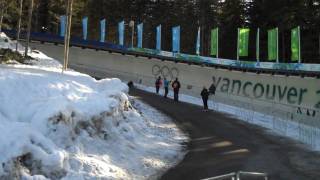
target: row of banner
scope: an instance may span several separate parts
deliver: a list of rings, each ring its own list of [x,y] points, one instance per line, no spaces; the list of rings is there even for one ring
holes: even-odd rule
[[[278,36],[279,32],[278,28],[273,28],[275,29],[268,30],[268,38],[267,42],[268,46],[268,60],[270,61],[274,61],[279,62],[279,38]],[[249,52],[248,50],[249,46],[249,39],[250,29],[244,28],[240,28],[238,29],[237,52],[237,60],[239,60],[239,57],[247,57]],[[300,28],[299,26],[291,30],[291,60],[297,62],[301,63],[301,47],[300,32]],[[211,55],[215,55],[218,56],[218,28],[217,28],[211,31]],[[258,62],[260,59],[260,29],[257,29],[256,42],[256,58]]]
[[[250,29],[246,28],[238,28],[237,49],[237,61],[242,57],[248,57],[249,53],[249,39]],[[273,28],[275,29],[268,30],[268,61],[274,61],[279,62],[279,47],[278,28]],[[300,31],[300,27],[297,27],[291,30],[291,59],[292,61],[301,63],[301,50]],[[219,58],[219,28],[214,28],[216,29],[211,30],[211,46],[210,55]],[[180,33],[181,29],[180,26],[172,27],[172,53],[180,53]],[[124,45],[125,30],[125,21],[118,22],[118,41],[119,45]],[[137,48],[143,48],[143,23],[137,25]],[[100,42],[105,42],[107,32],[106,31],[107,21],[104,19],[100,21]],[[161,25],[156,27],[156,50],[161,51],[161,31],[162,33]],[[260,29],[257,29],[256,42],[256,59],[259,63],[260,57]],[[83,35],[83,39],[87,41],[88,31],[88,17],[82,18]],[[66,16],[60,16],[60,36],[64,36],[66,28]],[[200,26],[198,29],[195,50],[197,55],[200,55],[201,41],[200,43],[201,31]]]

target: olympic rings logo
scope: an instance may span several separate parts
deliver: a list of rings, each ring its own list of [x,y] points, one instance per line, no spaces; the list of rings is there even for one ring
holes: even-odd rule
[[[154,65],[152,68],[152,74],[156,77],[161,76],[165,78],[173,80],[174,79],[178,77],[179,75],[179,70],[176,68],[170,68],[166,66],[164,66],[160,67],[159,65]]]

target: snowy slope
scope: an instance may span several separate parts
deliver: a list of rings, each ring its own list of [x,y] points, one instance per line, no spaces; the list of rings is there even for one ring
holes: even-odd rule
[[[61,72],[61,64],[39,52],[34,52],[29,55],[36,59],[31,62],[35,65],[0,65],[0,165],[0,179],[68,179],[154,179],[181,160],[185,152],[182,144],[187,140],[186,136],[180,132],[170,118],[137,100],[129,99],[127,92],[127,86],[118,79],[110,79],[96,80],[87,75],[72,71]],[[4,48],[13,48],[12,42],[4,42],[0,40],[0,46]],[[6,38],[2,33],[0,39]]]

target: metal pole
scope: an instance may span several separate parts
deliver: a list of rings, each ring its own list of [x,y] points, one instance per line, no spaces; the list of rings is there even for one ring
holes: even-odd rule
[[[27,39],[27,44],[25,48],[25,52],[24,56],[27,57],[28,53],[29,45],[30,38],[32,18],[33,4],[33,0],[30,0],[29,10],[28,15],[28,24]]]
[[[239,27],[237,31],[238,32],[237,35],[237,61],[239,61]]]
[[[64,60],[63,71],[66,70],[67,70],[69,58],[69,53],[70,37],[71,31],[72,15],[72,8],[73,0],[68,0],[67,11],[66,9],[67,21],[67,28],[65,33],[64,48]]]
[[[277,38],[276,36],[277,40],[277,55],[276,62],[279,63],[279,32],[277,27],[276,29],[276,34]]]
[[[320,32],[319,34],[319,59],[320,57]]]
[[[18,51],[18,45],[20,37],[21,25],[22,7],[23,9],[23,0],[20,0],[20,3],[19,16],[17,31],[16,38],[16,51]]]
[[[298,51],[299,55],[299,62],[298,63],[300,64],[302,60],[301,59],[301,35],[300,26],[298,26],[298,36],[299,40],[298,38],[299,44],[299,53]]]
[[[258,28],[257,31],[257,35],[256,39],[257,37],[256,46],[256,59],[259,64],[260,60],[260,28]]]
[[[216,42],[217,40],[216,44],[217,42],[217,47],[216,58],[219,58],[219,28],[217,28],[217,37]]]
[[[132,19],[129,24],[130,27],[131,25],[131,48],[135,47],[134,46],[134,33],[135,23]]]
[[[132,32],[131,43],[131,47],[135,46],[134,45],[134,26],[132,26]]]

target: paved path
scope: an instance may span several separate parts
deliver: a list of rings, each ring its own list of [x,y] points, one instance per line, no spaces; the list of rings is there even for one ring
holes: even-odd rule
[[[320,154],[306,150],[298,143],[287,138],[270,135],[262,128],[242,122],[222,113],[214,112],[203,112],[201,107],[185,103],[177,103],[159,96],[139,90],[133,90],[130,94],[137,97],[166,114],[173,118],[183,131],[189,135],[191,140],[188,146],[188,152],[182,162],[162,176],[162,180],[175,180],[200,179],[224,174],[241,170],[245,171],[264,172],[270,174],[270,180],[313,180],[320,179]],[[242,178],[246,180],[250,178]]]

